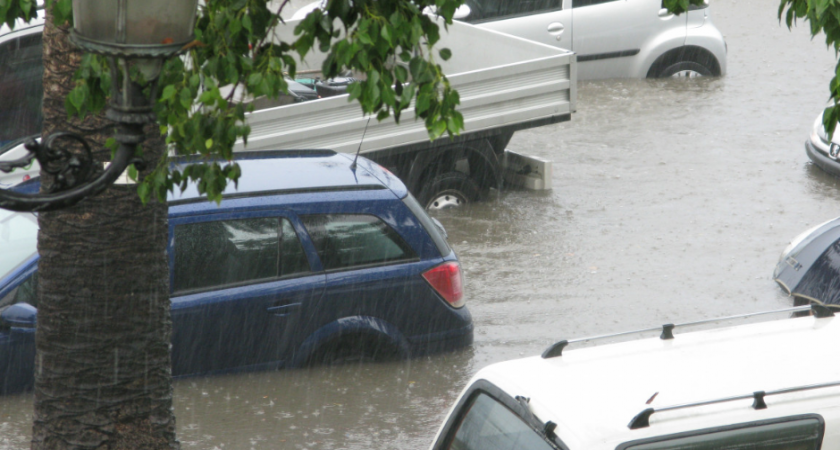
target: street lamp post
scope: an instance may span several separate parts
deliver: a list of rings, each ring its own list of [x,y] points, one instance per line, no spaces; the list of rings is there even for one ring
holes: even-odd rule
[[[101,170],[96,165],[89,146],[80,135],[64,132],[55,133],[39,142],[31,139],[25,146],[29,154],[18,160],[0,163],[0,171],[6,172],[29,165],[33,159],[37,159],[43,170],[56,178],[49,193],[26,194],[0,188],[0,208],[18,211],[49,211],[72,206],[88,196],[101,192],[116,181],[130,164],[141,162],[134,157],[136,146],[144,140],[143,126],[156,120],[152,107],[157,95],[157,80],[164,60],[177,54],[193,39],[197,5],[197,0],[73,0],[74,26],[70,38],[73,43],[84,51],[109,57],[112,79],[110,101],[106,117],[117,123],[116,140],[120,145],[107,169]],[[84,146],[84,153],[77,155],[53,145],[59,139],[70,139],[78,141]]]

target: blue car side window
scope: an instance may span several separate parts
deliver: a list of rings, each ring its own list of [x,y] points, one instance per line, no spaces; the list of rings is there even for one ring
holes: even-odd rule
[[[37,270],[35,273],[14,289],[0,299],[0,309],[14,304],[23,303],[27,303],[37,308],[37,297],[38,275]]]
[[[301,218],[312,240],[325,271],[355,267],[376,265],[417,259],[416,253],[394,230],[377,217],[368,215],[325,214],[301,216]]]
[[[251,281],[278,277],[279,271],[279,225],[277,217],[218,221],[179,225],[175,227],[175,259],[174,288],[176,292],[239,284]]]
[[[261,218],[216,221],[179,225],[175,226],[175,243],[174,292],[180,292],[243,284],[303,273],[311,270],[304,251],[291,223],[285,218]]]

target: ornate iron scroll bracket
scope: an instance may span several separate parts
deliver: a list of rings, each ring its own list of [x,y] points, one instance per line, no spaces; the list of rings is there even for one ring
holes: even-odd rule
[[[48,211],[69,207],[89,196],[102,192],[119,178],[131,163],[141,170],[142,161],[134,156],[136,147],[144,140],[143,125],[157,121],[152,107],[157,96],[158,77],[164,60],[180,53],[193,38],[191,34],[194,24],[194,17],[183,24],[186,30],[184,42],[174,43],[168,38],[161,44],[129,43],[125,34],[125,9],[118,19],[117,35],[112,38],[99,40],[86,37],[84,32],[79,32],[77,23],[71,32],[70,40],[83,50],[109,57],[112,82],[110,99],[106,117],[117,123],[116,140],[120,145],[107,169],[102,170],[93,156],[90,146],[81,135],[65,132],[59,132],[45,138],[41,143],[31,140],[24,144],[29,154],[17,160],[0,162],[0,171],[8,173],[15,169],[26,167],[36,158],[43,171],[53,176],[54,180],[48,190],[35,194],[28,194],[8,189],[0,189],[0,208],[16,211]],[[60,139],[70,139],[81,143],[84,152],[77,154],[54,144]],[[186,11],[195,11],[197,0],[186,0]],[[74,10],[91,12],[86,4],[77,5],[74,1]],[[132,79],[132,73],[139,73],[143,77],[133,77],[144,80],[143,85]],[[86,30],[94,35],[99,34],[91,30]],[[161,42],[155,38],[150,42]]]
[[[32,138],[24,144],[29,154],[17,160],[0,162],[0,171],[8,173],[15,169],[28,166],[34,159],[38,161],[43,171],[53,176],[54,180],[47,191],[34,194],[26,194],[7,189],[0,189],[0,208],[16,211],[47,211],[65,208],[74,205],[85,198],[102,192],[119,178],[130,164],[135,164],[138,169],[142,169],[142,160],[134,156],[137,145],[144,141],[143,125],[156,121],[150,100],[141,93],[146,87],[156,99],[156,79],[143,86],[129,79],[125,62],[113,57],[111,67],[113,81],[111,100],[106,116],[117,123],[117,132],[114,137],[120,145],[109,166],[104,170],[98,165],[87,141],[80,135],[67,132],[57,132],[44,139],[39,143]],[[84,150],[80,153],[72,153],[56,143],[67,139],[79,142]]]
[[[25,194],[5,189],[0,191],[0,208],[16,211],[29,211],[33,212],[57,210],[74,205],[86,197],[100,193],[116,181],[130,164],[134,162],[134,146],[121,145],[108,168],[99,172],[92,157],[88,159],[71,154],[67,157],[61,153],[69,152],[51,150],[49,141],[61,133],[56,133],[45,140],[44,144],[33,143],[32,148],[26,143],[30,154],[26,157],[0,165],[0,170],[9,171],[17,167],[22,167],[29,164],[36,157],[44,170],[56,176],[54,185],[50,192],[35,194]],[[98,171],[98,174],[92,181],[86,182],[89,176]],[[46,163],[42,162],[41,156]]]

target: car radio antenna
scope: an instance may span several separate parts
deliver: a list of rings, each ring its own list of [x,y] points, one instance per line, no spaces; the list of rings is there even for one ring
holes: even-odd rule
[[[350,166],[351,170],[355,172],[357,166],[357,162],[358,158],[361,148],[371,117],[369,116],[365,127],[363,133],[356,155],[353,162]]]

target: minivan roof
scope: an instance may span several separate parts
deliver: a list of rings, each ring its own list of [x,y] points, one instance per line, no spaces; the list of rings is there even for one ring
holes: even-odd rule
[[[242,174],[237,186],[230,182],[222,195],[226,197],[238,197],[271,193],[275,194],[348,190],[389,189],[400,199],[407,195],[407,188],[396,176],[364,157],[359,157],[355,168],[353,167],[354,155],[342,154],[329,150],[285,150],[281,151],[235,152],[235,161],[239,164]],[[183,193],[177,191],[169,196],[169,202],[176,204],[202,200],[195,183],[191,183]],[[177,159],[174,166],[178,167],[200,159]]]
[[[840,340],[840,317],[802,317],[687,333],[677,333],[674,340],[648,339],[565,350],[561,356],[545,359],[540,356],[494,364],[480,371],[472,380],[486,379],[511,395],[529,398],[532,411],[543,422],[552,421],[558,424],[556,434],[572,449],[613,449],[625,442],[671,434],[802,414],[820,414],[826,422],[836,424],[840,417],[840,386],[766,396],[767,409],[752,409],[753,398],[657,413],[650,416],[650,426],[631,430],[628,426],[634,417],[647,408],[661,408],[752,394],[757,391],[769,391],[840,381],[840,360],[832,351]],[[826,432],[823,448],[832,448],[840,436]]]

